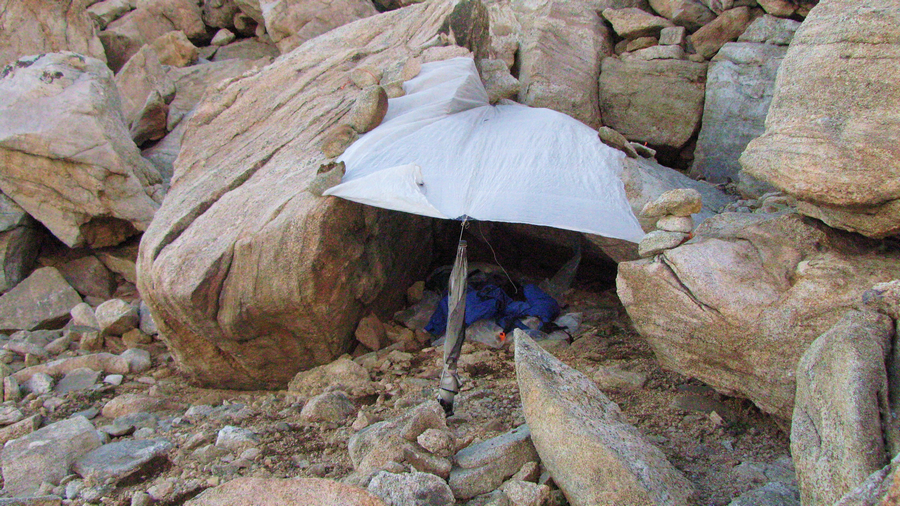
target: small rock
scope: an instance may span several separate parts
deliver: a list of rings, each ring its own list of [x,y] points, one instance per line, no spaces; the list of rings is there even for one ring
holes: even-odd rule
[[[134,348],[138,348],[143,345],[147,345],[153,342],[153,338],[139,329],[133,329],[122,334],[122,341],[129,349]]]
[[[23,390],[28,393],[32,393],[36,395],[41,395],[50,393],[53,390],[54,382],[53,378],[49,375],[44,373],[36,373],[21,386]]]
[[[236,38],[235,34],[229,30],[225,28],[221,29],[215,34],[210,42],[210,45],[219,47],[224,46],[234,41]]]
[[[158,328],[150,310],[146,303],[142,301],[139,307],[139,314],[140,322],[139,327],[142,332],[150,336],[158,335]]]
[[[354,413],[356,409],[345,393],[340,391],[330,391],[319,395],[311,399],[306,403],[301,411],[300,416],[301,420],[308,423],[321,422],[325,422],[340,423],[345,421]]]
[[[432,474],[418,472],[397,474],[381,471],[373,476],[367,487],[368,491],[381,498],[388,504],[408,506],[455,505],[455,500],[452,492],[445,481]]]
[[[101,372],[86,368],[78,368],[66,374],[57,384],[53,390],[55,394],[64,395],[70,392],[75,392],[89,390],[96,384]]]
[[[384,325],[376,315],[372,314],[363,318],[359,323],[355,332],[355,336],[357,340],[371,350],[379,350],[388,344],[387,336]]]
[[[66,334],[56,339],[44,347],[45,351],[53,355],[58,355],[69,349],[72,343],[72,338],[70,334]]]
[[[8,376],[3,379],[3,401],[19,401],[22,397],[20,385],[14,376]]]
[[[666,215],[683,216],[689,216],[700,212],[702,208],[702,197],[698,190],[692,189],[679,188],[664,192],[655,200],[647,203],[641,211],[641,216],[650,218],[661,217]]]
[[[735,416],[731,409],[721,402],[713,398],[701,395],[683,394],[679,394],[670,402],[670,407],[687,411],[703,413],[709,415],[714,412],[726,420],[734,420]]]
[[[149,370],[152,365],[151,357],[148,351],[138,348],[131,348],[119,355],[129,363],[129,372],[133,374],[141,373]]]
[[[540,460],[531,440],[529,428],[523,425],[505,434],[468,447],[457,453],[454,459],[458,466],[453,468],[449,480],[449,485],[458,499],[466,499],[489,492],[497,488],[507,479],[519,471],[526,462]]]
[[[310,397],[321,394],[328,388],[339,389],[354,397],[375,393],[375,383],[370,380],[368,371],[347,356],[342,356],[334,362],[305,371],[300,372],[293,378],[288,386],[288,391],[306,397]]]
[[[130,414],[140,412],[151,412],[159,407],[163,404],[162,400],[149,396],[141,394],[129,394],[131,393],[118,396],[106,403],[102,409],[102,416],[113,419]]]
[[[9,441],[22,437],[35,431],[40,427],[42,417],[39,415],[34,415],[27,418],[0,429],[0,447]]]
[[[539,464],[536,462],[526,462],[517,473],[510,478],[510,481],[523,481],[536,483],[540,477],[541,473]]]
[[[637,158],[638,155],[626,138],[619,132],[607,126],[603,126],[598,129],[598,136],[603,143],[609,146],[622,151],[631,158]]]
[[[659,41],[659,45],[670,45],[683,46],[685,42],[687,31],[685,27],[678,26],[676,27],[667,27],[662,29],[660,34]]]
[[[103,381],[108,384],[116,386],[121,385],[124,379],[124,376],[120,374],[112,374],[106,376]]]
[[[633,39],[646,36],[657,36],[662,29],[673,26],[672,22],[667,19],[653,15],[641,9],[632,7],[633,8],[613,9],[604,9],[601,15],[611,23],[615,32],[623,38],[628,39]]]
[[[638,254],[643,258],[654,256],[667,250],[677,247],[689,238],[688,234],[676,232],[670,232],[662,230],[657,230],[646,234],[639,244],[638,249]]]
[[[249,430],[234,426],[228,425],[219,430],[215,444],[216,447],[227,449],[232,451],[243,450],[250,446],[258,446],[259,440],[256,434]]]
[[[658,229],[671,232],[687,233],[691,233],[693,229],[693,218],[690,216],[663,216],[658,220],[656,225]]]
[[[513,506],[544,506],[550,498],[550,489],[547,485],[539,484],[523,481],[509,480],[500,487]]]
[[[367,66],[360,66],[350,71],[350,79],[355,85],[361,89],[365,89],[372,86],[379,84],[382,75],[382,71],[376,68]]]
[[[351,127],[359,134],[363,134],[373,129],[381,123],[385,116],[388,108],[388,97],[386,91],[381,86],[373,85],[362,90],[348,116],[348,121]]]
[[[161,438],[148,440],[130,440],[113,443],[102,446],[86,454],[77,460],[73,467],[74,471],[84,478],[90,477],[100,483],[105,484],[114,484],[129,476],[141,472],[149,464],[157,465],[154,460],[165,455],[173,446],[170,441]]]
[[[25,418],[24,414],[18,409],[13,406],[7,405],[0,405],[0,426],[5,426],[17,423]]]
[[[351,144],[357,140],[358,134],[350,125],[337,125],[330,130],[325,136],[322,142],[321,147],[322,153],[329,158],[336,158],[342,154]]]
[[[404,447],[404,460],[409,463],[412,468],[419,472],[428,473],[438,476],[445,480],[449,477],[452,467],[452,463],[448,459],[432,455],[417,445],[409,444]]]
[[[622,367],[614,366],[600,366],[593,376],[593,380],[597,383],[600,388],[604,390],[610,389],[615,390],[636,390],[642,388],[648,379],[646,374],[629,370]]]
[[[443,431],[435,429],[427,429],[415,439],[419,445],[429,452],[440,457],[448,457],[453,454],[454,448],[454,439],[451,433],[447,431]]]
[[[121,299],[113,299],[100,304],[97,308],[95,313],[102,335],[121,335],[130,330],[138,327],[140,321],[137,308]]]

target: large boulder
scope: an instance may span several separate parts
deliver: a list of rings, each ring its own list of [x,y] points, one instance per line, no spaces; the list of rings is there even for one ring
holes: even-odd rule
[[[874,237],[884,237],[900,232],[900,147],[896,141],[900,131],[894,105],[900,98],[900,65],[895,64],[900,55],[900,5],[891,0],[860,2],[849,0],[822,0],[811,12],[796,33],[779,72],[764,134],[749,144],[741,159],[742,168],[753,177],[764,180],[799,199],[799,212],[820,219],[832,226]]]
[[[617,291],[638,332],[648,340],[662,366],[701,380],[724,393],[749,398],[763,410],[789,421],[793,411],[796,364],[814,339],[833,326],[870,286],[900,276],[900,253],[883,250],[878,243],[837,231],[794,213],[773,215],[744,213],[725,213],[709,219],[694,231],[693,240],[655,257],[619,264]]]
[[[141,157],[122,120],[120,99],[111,73],[103,62],[72,53],[53,53],[20,60],[0,77],[0,188],[32,216],[44,224],[57,238],[70,247],[84,246],[101,247],[117,244],[147,228],[163,196],[160,175],[152,165]]]
[[[599,127],[601,123],[600,113],[597,100],[597,81],[600,70],[600,61],[604,56],[612,53],[612,35],[604,23],[599,9],[592,8],[608,2],[577,0],[564,1],[520,2],[513,3],[524,31],[520,37],[518,78],[521,84],[519,102],[536,107],[546,107],[569,115],[593,127]]]
[[[584,506],[601,504],[630,505],[665,504],[674,506],[692,504],[693,487],[684,475],[670,464],[663,453],[644,438],[637,429],[625,420],[618,406],[606,397],[589,378],[562,363],[540,347],[521,330],[515,330],[515,356],[516,372],[525,418],[532,432],[532,439],[543,464],[572,506]]]
[[[106,61],[105,52],[97,33],[97,28],[85,9],[94,2],[90,0],[8,0],[3,2],[0,11],[0,67],[15,61],[21,57],[44,53],[70,51],[101,60]]]
[[[138,0],[136,9],[111,23],[99,35],[105,49],[110,68],[117,72],[143,46],[172,31],[182,31],[193,42],[198,43],[207,39],[207,32],[198,3],[193,0]]]
[[[350,85],[350,71],[359,66],[376,69],[419,56],[443,28],[452,39],[478,50],[486,47],[486,11],[477,1],[424,3],[340,27],[303,45],[258,72],[246,75],[210,90],[190,120],[169,194],[142,240],[138,262],[140,291],[181,368],[201,383],[233,388],[284,387],[298,371],[329,362],[350,349],[358,320],[370,310],[384,314],[404,303],[405,289],[423,274],[429,262],[430,228],[421,217],[369,208],[336,198],[318,198],[306,190],[320,167],[332,161],[319,150],[333,127],[347,121],[353,100],[362,90]]]
[[[260,0],[259,3],[265,23],[266,30],[283,54],[289,52],[306,41],[339,26],[377,14],[375,7],[370,0],[341,0],[337,1],[325,0]]]
[[[881,313],[854,311],[849,312],[834,326],[815,340],[800,360],[797,369],[797,392],[791,428],[791,453],[797,474],[802,503],[807,505],[832,504],[865,480],[871,474],[889,463],[891,454],[887,444],[893,424],[890,413],[887,362],[890,356],[894,334],[894,321]]]
[[[737,181],[740,168],[739,158],[749,142],[764,132],[766,115],[774,92],[776,75],[787,48],[782,46],[756,43],[729,43],[722,47],[710,63],[707,75],[706,94],[702,123],[691,172],[713,182]]]
[[[677,149],[682,148],[699,128],[703,110],[707,64],[681,60],[655,60],[647,61],[611,57],[603,59],[599,82],[600,109],[604,124],[617,130],[629,140]]]

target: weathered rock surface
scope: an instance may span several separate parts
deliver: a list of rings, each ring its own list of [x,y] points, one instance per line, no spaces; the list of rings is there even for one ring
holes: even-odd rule
[[[319,395],[329,388],[339,389],[355,397],[374,393],[375,385],[370,379],[368,371],[345,355],[330,363],[305,371],[299,372],[291,381],[288,386],[288,391],[307,397]]]
[[[148,466],[161,464],[155,460],[165,460],[165,454],[174,447],[171,442],[163,438],[143,440],[125,440],[104,445],[82,456],[74,462],[73,470],[84,478],[90,477],[99,483],[104,484],[116,483],[129,476],[140,472]]]
[[[454,496],[446,482],[433,474],[417,472],[394,474],[382,471],[374,476],[367,487],[368,491],[384,500],[387,504],[417,506],[444,505],[455,504]]]
[[[724,45],[709,64],[706,86],[702,124],[697,143],[691,172],[713,182],[737,181],[740,168],[739,158],[749,142],[765,132],[765,120],[775,87],[776,74],[787,49],[777,45],[746,43],[730,43]]]
[[[320,199],[304,190],[326,160],[317,149],[329,127],[346,117],[358,89],[348,85],[350,72],[357,64],[379,68],[416,55],[447,21],[453,38],[476,49],[484,46],[486,13],[479,3],[428,3],[370,18],[364,23],[348,24],[318,38],[315,45],[304,45],[259,72],[224,84],[208,95],[191,120],[168,197],[141,242],[139,288],[157,320],[160,332],[183,369],[202,383],[241,388],[284,386],[298,371],[326,363],[348,350],[356,324],[367,308],[395,308],[405,289],[427,264],[429,231],[418,217],[372,209],[338,199]],[[347,40],[357,41],[357,48],[347,49]],[[347,63],[353,55],[363,55],[353,64]],[[272,100],[271,90],[278,88],[278,100]],[[256,212],[245,212],[250,204]]]
[[[140,154],[122,121],[119,96],[115,88],[112,74],[103,62],[71,53],[55,53],[23,60],[0,80],[0,188],[69,247],[86,245],[97,247],[114,245],[146,228],[163,196],[158,172]],[[35,111],[54,111],[53,115],[35,114]]]
[[[897,475],[898,465],[898,457],[894,457],[890,464],[868,476],[867,479],[837,501],[833,506],[890,506],[897,503],[900,498],[900,480]]]
[[[522,331],[515,330],[515,353],[516,371],[524,413],[532,433],[532,439],[544,465],[573,506],[597,504],[690,504],[693,488],[689,481],[668,462],[660,450],[645,440],[636,428],[624,421],[617,405],[606,397],[589,378],[567,366],[542,349]]]
[[[93,254],[70,261],[58,267],[59,271],[69,284],[84,297],[89,296],[104,300],[109,299],[115,291],[116,285],[114,275]]]
[[[756,18],[738,38],[738,42],[749,42],[771,44],[783,46],[789,45],[796,31],[799,27],[801,23],[797,21],[776,17],[769,14]]]
[[[897,442],[897,430],[890,413],[887,365],[894,335],[894,323],[889,317],[873,312],[849,311],[836,325],[816,339],[802,357],[797,367],[797,391],[791,429],[791,454],[794,461],[803,504],[832,504],[865,480],[871,474],[888,464],[891,450],[886,442]]]
[[[220,486],[206,490],[198,496],[186,502],[185,506],[280,506],[286,504],[302,504],[312,506],[329,506],[338,504],[348,506],[386,506],[384,502],[365,490],[360,488],[325,479],[313,478],[285,479],[238,478]]]
[[[58,270],[52,267],[46,267],[37,270],[13,289],[0,297],[0,331],[7,332],[18,330],[30,330],[61,327],[69,317],[69,312],[82,301],[79,295],[65,280]]]
[[[207,36],[199,5],[191,0],[137,0],[137,8],[108,25],[99,35],[105,49],[110,69],[116,72],[143,46],[172,31],[182,31],[192,42],[199,42]]]
[[[0,233],[0,292],[4,292],[12,288],[26,278],[34,264],[46,234],[36,227],[33,221],[29,219],[30,225],[18,226]]]
[[[4,491],[13,496],[20,495],[33,495],[44,481],[56,484],[70,473],[70,468],[79,457],[101,446],[101,442],[93,425],[84,416],[77,416],[72,418],[55,423],[7,443],[0,454],[4,484]]]
[[[673,21],[677,25],[685,27],[692,31],[697,29],[714,20],[716,16],[701,0],[649,0],[650,6],[662,16]]]
[[[529,3],[517,2],[512,4],[522,25],[520,44],[519,79],[521,86],[519,102],[536,107],[546,107],[569,115],[595,128],[601,124],[597,98],[597,83],[601,58],[612,53],[611,35],[599,14],[603,7],[614,7],[607,2],[589,2],[574,0]]]
[[[600,108],[604,124],[613,128],[630,140],[675,148],[682,148],[699,127],[703,108],[707,67],[705,63],[676,60],[660,60],[644,61],[635,59],[623,60],[611,57],[603,59],[599,82]]]
[[[168,104],[175,96],[175,84],[167,74],[155,49],[150,45],[145,45],[125,64],[116,76],[115,81],[120,94],[124,119],[135,142],[140,145],[149,140],[158,140],[167,134],[167,122]]]
[[[259,3],[265,23],[266,30],[283,55],[306,41],[339,26],[377,14],[375,7],[369,0],[353,0],[305,2],[290,0],[260,0]]]
[[[764,134],[749,144],[741,159],[742,168],[752,176],[770,183],[799,200],[798,211],[822,220],[834,227],[857,232],[872,237],[883,237],[900,232],[900,186],[897,137],[898,126],[892,104],[900,97],[900,66],[889,64],[900,55],[899,35],[900,6],[889,0],[861,3],[846,0],[824,0],[815,7],[797,32],[782,64]]]
[[[740,7],[728,10],[721,14],[713,21],[705,25],[689,37],[697,53],[707,59],[713,57],[725,43],[734,41],[744,32],[753,19],[749,7]]]
[[[494,490],[511,477],[529,462],[538,462],[539,458],[531,439],[531,432],[526,424],[511,431],[491,439],[470,446],[457,453],[454,459],[457,465],[452,469],[449,478],[449,484],[454,496],[460,499],[468,499]]]
[[[394,463],[404,462],[405,448],[428,429],[448,431],[442,408],[434,401],[429,401],[414,408],[404,415],[396,419],[374,423],[354,434],[348,442],[348,450],[356,472],[362,476],[373,475],[375,471],[382,470]]]
[[[629,39],[634,39],[639,37],[654,36],[658,37],[662,29],[674,26],[671,22],[664,18],[658,17],[638,8],[628,8],[624,9],[605,9],[602,13],[603,17],[612,24],[614,30],[619,36]]]
[[[654,258],[618,264],[617,292],[637,329],[651,344],[661,365],[699,379],[722,392],[747,397],[765,411],[787,420],[792,416],[795,387],[794,372],[801,355],[815,338],[834,325],[871,285],[900,276],[897,253],[879,251],[878,243],[864,242],[793,213],[779,215],[726,213],[707,220],[694,230],[694,239]],[[728,356],[727,368],[722,362],[722,356]]]
[[[104,50],[97,33],[97,29],[85,9],[93,2],[89,0],[17,0],[4,2],[0,14],[0,67],[15,61],[24,56],[64,51],[70,51],[101,60],[106,61]]]

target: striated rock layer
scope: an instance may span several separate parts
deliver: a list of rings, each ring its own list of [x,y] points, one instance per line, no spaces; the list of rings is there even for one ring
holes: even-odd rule
[[[260,71],[233,80],[210,92],[192,117],[175,169],[171,190],[142,241],[138,261],[139,287],[180,367],[201,383],[233,388],[283,387],[298,371],[327,363],[351,348],[353,330],[367,308],[386,310],[402,300],[405,288],[421,275],[430,257],[429,221],[411,215],[384,211],[333,198],[317,198],[306,190],[321,166],[331,161],[320,152],[323,142],[334,127],[344,122],[360,90],[351,83],[350,72],[360,66],[379,69],[418,57],[443,31],[450,41],[476,49],[486,47],[487,13],[479,2],[421,4],[340,27],[300,47]]]
[[[871,285],[900,277],[900,252],[881,250],[880,243],[837,231],[795,213],[775,214],[728,213],[710,218],[694,231],[695,239],[655,257],[619,264],[617,292],[638,331],[650,342],[662,366],[699,379],[725,393],[747,397],[764,410],[788,421],[792,416],[795,391],[795,372],[799,359],[814,339],[833,326]]]
[[[900,5],[891,0],[860,2],[849,0],[824,0],[814,8],[796,33],[779,72],[764,134],[749,144],[741,159],[743,170],[753,177],[764,180],[799,199],[799,212],[822,220],[832,226],[874,237],[885,237],[900,232],[900,152],[896,140],[900,132],[895,105],[900,99],[900,67],[896,63],[900,56]]]

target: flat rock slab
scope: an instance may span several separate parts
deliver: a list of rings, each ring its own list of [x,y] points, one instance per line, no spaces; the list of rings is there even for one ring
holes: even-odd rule
[[[468,499],[494,490],[521,469],[526,463],[539,461],[538,454],[531,440],[531,432],[526,424],[511,431],[496,437],[470,446],[457,453],[454,459],[458,465],[451,470],[449,484],[454,496],[460,499]]]
[[[0,331],[7,332],[18,330],[31,330],[61,327],[68,319],[73,308],[82,302],[81,297],[65,280],[58,270],[52,267],[45,267],[35,271],[18,285],[0,298]]]
[[[70,473],[70,468],[78,458],[101,446],[100,439],[93,425],[84,416],[77,416],[72,418],[55,423],[7,443],[0,454],[5,490],[9,495],[26,495],[35,493],[43,481],[57,484]]]
[[[335,505],[352,506],[387,506],[382,500],[363,489],[331,480],[315,478],[281,479],[238,478],[222,485],[205,491],[198,496],[186,502],[184,506],[281,506],[287,504],[302,504],[308,506],[331,506]]]
[[[625,422],[618,406],[604,395],[589,378],[562,363],[541,348],[523,332],[515,330],[515,354],[516,372],[526,420],[532,432],[532,440],[545,466],[572,506],[584,506],[601,504],[632,505],[658,504],[677,505],[692,504],[693,488],[689,481],[668,462],[660,450],[645,440],[635,427]]]
[[[162,438],[143,440],[127,440],[104,445],[84,455],[74,462],[74,471],[83,477],[92,476],[101,483],[116,483],[133,474],[140,472],[156,458],[165,458],[166,453],[174,446],[169,440]]]

